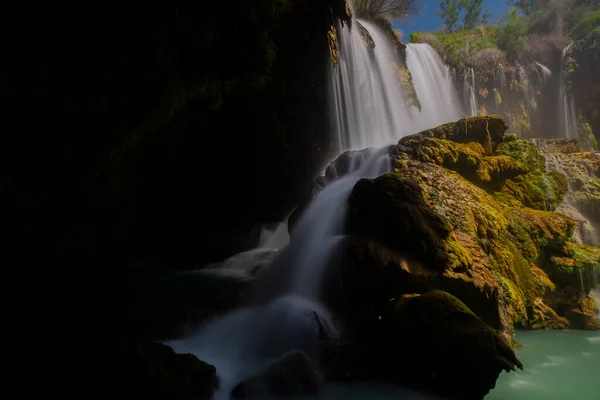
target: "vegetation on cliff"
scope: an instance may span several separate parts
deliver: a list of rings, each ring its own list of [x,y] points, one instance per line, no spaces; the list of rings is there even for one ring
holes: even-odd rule
[[[524,63],[535,61],[545,62],[553,51],[562,50],[571,39],[578,40],[592,33],[599,28],[598,21],[599,6],[584,0],[574,0],[567,3],[554,1],[516,2],[515,7],[502,19],[496,23],[488,24],[486,12],[478,1],[447,0],[440,2],[441,16],[445,22],[445,27],[435,33],[418,32],[411,35],[411,42],[427,42],[438,50],[446,62],[455,67],[469,66],[479,69],[482,67],[477,61],[483,62],[493,54],[495,59],[499,60],[504,57],[509,60]],[[477,54],[485,50],[488,56]]]

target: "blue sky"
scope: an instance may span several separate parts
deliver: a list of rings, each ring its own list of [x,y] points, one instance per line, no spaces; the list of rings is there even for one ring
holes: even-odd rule
[[[421,0],[423,6],[420,13],[412,18],[412,21],[407,21],[400,24],[394,22],[393,27],[396,29],[400,29],[406,35],[418,31],[435,31],[443,26],[443,22],[441,20],[436,14],[439,10],[439,0]],[[492,13],[492,17],[489,19],[490,23],[508,12],[509,8],[506,0],[485,0],[484,3],[486,9]]]

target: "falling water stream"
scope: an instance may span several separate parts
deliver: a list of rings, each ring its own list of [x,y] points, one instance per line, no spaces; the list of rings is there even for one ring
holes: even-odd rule
[[[559,123],[564,129],[563,137],[569,138],[573,138],[577,136],[577,122],[574,102],[567,89],[567,80],[566,80],[568,69],[568,57],[569,51],[573,44],[570,44],[562,50],[560,84],[559,95]]]

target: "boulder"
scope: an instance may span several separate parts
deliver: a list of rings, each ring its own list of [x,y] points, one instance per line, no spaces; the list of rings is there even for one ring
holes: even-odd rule
[[[285,397],[313,396],[318,394],[324,383],[322,378],[317,372],[315,364],[306,353],[299,351],[290,351],[276,361],[265,371],[259,375],[248,378],[236,386],[232,392],[233,397],[238,398],[263,398],[268,395],[273,395]]]
[[[551,212],[562,200],[568,187],[564,175],[545,171],[546,162],[532,143],[513,138],[496,144],[505,128],[494,118],[469,118],[471,130],[468,137],[461,136],[459,128],[464,121],[446,125],[405,138],[389,149],[394,171],[374,179],[363,179],[356,184],[348,200],[349,210],[346,222],[346,231],[350,236],[339,271],[342,282],[338,295],[332,294],[330,301],[340,309],[369,306],[404,293],[422,293],[427,290],[441,289],[461,299],[483,320],[499,332],[506,343],[511,343],[515,325],[533,328],[566,326],[575,315],[551,301],[553,293],[570,286],[556,272],[553,260],[573,259],[575,221],[561,213]],[[493,152],[489,155],[480,141],[487,137],[491,120],[495,123],[495,136],[490,134]],[[479,173],[489,166],[512,165],[509,169],[491,168],[493,178],[486,182]],[[541,190],[542,182],[551,182],[551,190]],[[552,324],[542,322],[548,320],[559,321]]]
[[[353,339],[340,352],[335,366],[340,374],[350,375],[355,379],[381,379],[441,395],[448,399],[482,399],[492,389],[499,374],[503,371],[509,371],[523,367],[511,348],[496,333],[457,298],[442,291],[435,290],[420,294],[404,294],[366,311],[354,326]]]
[[[160,343],[138,342],[122,342],[117,344],[90,343],[90,350],[82,353],[79,360],[69,365],[65,365],[60,360],[48,373],[52,377],[50,386],[44,388],[50,393],[60,393],[60,398],[108,398],[117,394],[126,398],[141,398],[153,400],[209,400],[219,385],[215,367],[204,362],[189,354],[177,354],[168,346]]]

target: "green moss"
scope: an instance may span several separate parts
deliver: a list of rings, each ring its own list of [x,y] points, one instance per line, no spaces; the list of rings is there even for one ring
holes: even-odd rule
[[[335,26],[331,25],[328,31],[328,41],[330,54],[333,66],[337,68],[339,60],[339,51],[337,33]]]
[[[458,68],[463,68],[475,66],[471,62],[471,58],[477,54],[481,50],[492,48],[497,48],[496,41],[492,35],[491,27],[481,28],[482,29],[463,30],[458,32],[447,34],[435,34],[437,40],[432,45],[442,57],[446,63]],[[419,39],[417,36],[415,39]]]
[[[587,267],[591,268],[595,267],[600,266],[600,248],[581,244],[568,243],[565,247],[565,251],[568,256],[573,260],[573,266],[581,268]]]
[[[554,172],[548,173],[532,173],[518,176],[513,179],[507,180],[501,190],[504,193],[512,196],[524,205],[538,210],[553,211],[561,204],[565,197],[568,190],[568,183],[566,177],[562,174]]]
[[[539,154],[535,146],[532,142],[525,140],[517,140],[515,133],[511,134],[507,134],[506,136],[512,135],[496,148],[496,154],[501,155],[507,155],[520,162],[527,167],[529,172],[540,172],[545,171],[545,164],[544,157]]]
[[[495,104],[496,106],[500,106],[502,103],[502,98],[499,91],[495,88],[494,89],[494,96]]]
[[[571,283],[572,272],[562,281],[560,273],[597,259],[596,250],[571,244],[576,223],[567,216],[552,211],[563,200],[569,184],[563,174],[545,171],[545,159],[531,142],[504,135],[506,129],[500,126],[495,131],[480,117],[466,119],[427,130],[401,139],[398,146],[390,151],[394,158],[394,179],[387,176],[376,179],[372,188],[385,193],[385,201],[373,192],[358,203],[351,201],[351,214],[357,212],[364,224],[379,232],[376,237],[392,250],[422,262],[424,271],[433,271],[438,287],[456,295],[466,293],[464,300],[471,307],[485,295],[494,309],[486,314],[479,310],[485,321],[496,325],[503,335],[510,335],[514,325],[554,328],[569,326],[563,315],[557,315],[555,306],[544,302],[555,289]],[[595,164],[580,153],[569,153],[590,168],[587,173],[596,174]],[[501,190],[490,190],[489,182],[502,182]],[[365,228],[353,232],[373,237]],[[486,151],[486,142],[489,138],[493,152]],[[417,245],[416,241],[428,243],[425,247]],[[413,243],[405,243],[408,236]]]
[[[359,30],[359,33],[365,44],[368,48],[372,49],[375,47],[375,43],[371,36],[369,32],[360,22],[356,21],[356,25]]]
[[[400,66],[393,62],[393,66],[397,76],[400,87],[405,95],[406,101],[406,106],[412,106],[416,108],[420,111],[421,109],[421,104],[416,92],[416,90],[413,83],[412,76],[408,68],[404,65],[400,65]]]

